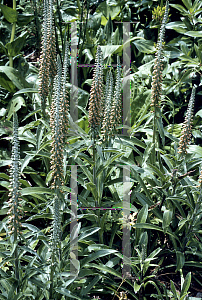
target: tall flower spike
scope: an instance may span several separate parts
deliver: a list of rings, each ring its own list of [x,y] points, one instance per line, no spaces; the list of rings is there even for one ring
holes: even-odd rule
[[[102,95],[103,85],[103,63],[101,47],[98,44],[97,51],[95,61],[95,66],[92,83],[90,92],[89,107],[89,125],[93,131],[94,135],[97,131],[101,124],[101,120],[103,111]]]
[[[184,156],[187,152],[187,148],[190,143],[192,134],[193,113],[193,110],[195,98],[196,86],[194,85],[192,89],[192,91],[186,114],[185,119],[183,126],[182,133],[180,139],[178,151],[178,153],[182,153]]]
[[[53,0],[49,0],[49,14],[48,12],[49,20],[48,34],[48,38],[50,61],[50,72],[49,74],[51,81],[53,80],[57,72],[56,61],[56,45],[55,34],[55,30],[53,14]]]
[[[49,69],[50,61],[48,43],[48,0],[44,0],[43,5],[43,15],[42,34],[42,47],[40,57],[39,81],[39,94],[41,98],[41,103],[42,115],[45,116],[45,105],[46,99],[48,95],[49,75]]]
[[[53,275],[56,261],[57,258],[60,259],[60,251],[61,229],[60,206],[60,192],[62,192],[62,186],[64,183],[63,167],[64,151],[64,145],[63,128],[64,124],[63,119],[63,114],[61,102],[62,88],[62,67],[60,57],[58,54],[57,59],[57,74],[54,79],[54,91],[51,110],[50,125],[52,130],[52,134],[51,165],[53,181],[51,187],[54,191],[53,208],[53,220],[52,235],[51,239],[52,259],[52,269],[51,273],[53,277]],[[51,280],[53,284],[53,278]]]
[[[167,0],[166,3],[165,11],[162,23],[160,30],[157,46],[156,57],[154,65],[153,75],[152,82],[152,95],[151,106],[154,107],[154,111],[156,106],[158,108],[161,100],[162,92],[162,75],[163,67],[162,63],[163,51],[163,44],[165,37],[165,29],[168,18],[169,4]]]
[[[107,75],[107,79],[105,93],[105,105],[103,118],[101,131],[103,138],[104,141],[107,140],[110,135],[109,136],[110,124],[110,115],[112,103],[113,95],[113,76],[111,70],[110,70]]]
[[[11,233],[12,231],[14,234],[14,240],[17,241],[17,238],[19,230],[20,224],[20,220],[21,216],[19,215],[20,209],[19,198],[20,194],[19,190],[20,190],[19,180],[20,176],[20,157],[19,148],[18,127],[18,120],[16,112],[14,112],[13,117],[13,136],[12,149],[12,153],[11,160],[12,158],[10,177],[10,192],[9,194],[10,198],[9,202],[10,206],[8,213],[10,226],[12,229]]]
[[[62,115],[61,100],[62,82],[61,84],[62,78],[62,70],[61,61],[59,56],[58,54],[57,61],[57,75],[55,76],[54,83],[54,93],[52,101],[51,113],[50,120],[50,125],[52,130],[51,157],[51,167],[53,174],[53,180],[52,187],[53,189],[58,188],[60,188],[63,183],[63,156],[64,152],[63,133],[63,122]]]
[[[110,120],[110,134],[113,136],[116,131],[116,127],[121,121],[121,111],[122,107],[121,98],[121,72],[120,59],[118,55],[117,58],[117,63],[116,78],[116,82],[115,86],[113,99],[111,111]]]
[[[63,139],[63,143],[65,142],[69,125],[69,120],[68,116],[69,110],[69,95],[68,90],[66,86],[66,83],[68,75],[69,57],[69,53],[68,55],[69,49],[69,45],[67,41],[65,47],[65,52],[63,65],[62,82],[61,104],[62,117],[62,121]]]
[[[39,81],[39,94],[41,98],[41,101],[42,115],[45,116],[46,100],[48,96],[49,92],[49,84],[53,79],[56,74],[56,54],[55,37],[55,33],[53,23],[53,4],[52,0],[44,0],[43,19],[43,25],[42,46],[40,58]]]

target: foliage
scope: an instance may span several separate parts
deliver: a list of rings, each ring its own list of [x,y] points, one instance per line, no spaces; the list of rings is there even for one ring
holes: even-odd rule
[[[0,156],[0,182],[1,188],[0,215],[0,299],[47,300],[84,299],[187,299],[188,295],[195,296],[201,288],[202,248],[201,224],[202,220],[202,171],[201,126],[202,108],[199,101],[201,95],[202,45],[201,41],[202,15],[202,4],[200,0],[158,1],[143,0],[131,1],[70,1],[34,0],[29,2],[12,0],[0,2],[1,33],[0,48],[0,133],[1,137]],[[130,126],[122,126],[124,98],[130,80],[131,115]],[[76,21],[78,34],[78,88],[73,84],[76,59],[72,28]],[[126,63],[123,53],[130,41],[131,49],[131,74],[121,66]],[[125,231],[130,232],[131,257],[127,257],[124,253],[123,237]],[[125,33],[123,22],[131,22],[129,41],[123,42]],[[71,115],[73,109],[78,110],[77,120]],[[124,266],[131,267],[131,272],[123,274]],[[78,91],[78,102],[74,103],[75,95]],[[77,204],[72,200],[76,194]],[[130,206],[126,201],[130,196]]]

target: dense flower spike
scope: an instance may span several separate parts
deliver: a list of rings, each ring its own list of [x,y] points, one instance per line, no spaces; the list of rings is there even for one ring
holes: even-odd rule
[[[63,66],[62,79],[62,83],[61,102],[62,120],[63,139],[63,142],[65,142],[69,125],[68,110],[69,112],[69,97],[68,90],[66,84],[67,79],[68,75],[69,59],[69,54],[68,56],[69,49],[69,45],[67,41],[65,47],[65,52]]]
[[[43,117],[45,114],[45,107],[46,99],[49,93],[49,84],[50,80],[54,80],[53,79],[56,74],[56,54],[55,37],[55,33],[53,23],[53,4],[52,0],[44,0],[43,21],[43,27],[42,46],[40,58],[39,83],[39,94],[41,98],[41,104]]]
[[[56,45],[55,34],[55,30],[53,14],[53,0],[49,0],[49,10],[48,15],[49,19],[48,34],[48,40],[50,60],[50,70],[49,75],[51,80],[53,80],[57,72],[56,61],[56,56],[57,58],[56,51]]]
[[[114,92],[113,100],[111,109],[110,120],[110,135],[114,135],[114,134],[116,131],[116,126],[121,123],[121,111],[122,107],[121,98],[121,72],[120,59],[118,55],[117,59],[117,63],[116,78],[116,82]]]
[[[104,113],[101,130],[103,137],[104,142],[110,135],[109,136],[110,126],[110,116],[112,104],[113,94],[113,76],[111,70],[110,70],[107,75],[106,83],[105,96],[105,104]]]
[[[11,229],[12,228],[11,232],[14,232],[14,240],[16,241],[19,230],[20,224],[20,220],[21,216],[19,215],[20,209],[20,205],[19,201],[20,191],[19,193],[20,188],[19,184],[20,172],[20,159],[19,148],[18,127],[18,120],[16,112],[14,112],[13,117],[13,136],[12,149],[12,153],[11,160],[12,158],[10,177],[10,192],[9,194],[10,198],[9,202],[10,208],[8,211],[9,221]]]
[[[91,128],[94,132],[97,131],[101,124],[101,120],[103,111],[102,95],[103,91],[103,61],[101,48],[98,44],[97,51],[97,52],[95,60],[95,68],[94,70],[93,79],[90,92],[89,107],[89,124]]]
[[[52,145],[51,154],[51,167],[53,174],[53,180],[52,187],[53,189],[57,188],[59,189],[63,183],[63,155],[64,151],[63,134],[63,124],[62,113],[61,102],[62,74],[62,70],[61,61],[59,56],[58,54],[57,61],[57,75],[55,76],[54,83],[54,95],[53,95],[51,112],[50,121],[50,125],[52,129],[52,142],[51,147]]]
[[[159,37],[157,45],[156,57],[154,65],[153,75],[152,82],[152,97],[151,106],[155,108],[155,107],[159,107],[160,101],[161,101],[162,91],[162,75],[163,67],[162,63],[163,51],[163,44],[165,36],[165,28],[168,17],[169,5],[168,0],[166,3],[165,11],[162,23],[160,30]]]
[[[57,57],[57,74],[54,80],[54,92],[52,102],[50,121],[50,125],[52,130],[52,134],[51,165],[53,180],[51,188],[54,189],[55,195],[53,201],[53,217],[52,240],[52,260],[53,264],[54,264],[60,253],[61,226],[60,213],[60,192],[62,192],[62,186],[64,183],[63,167],[65,138],[69,123],[68,120],[68,95],[66,86],[66,82],[68,70],[68,56],[69,46],[66,42],[63,70],[62,69],[61,61],[59,54]]]
[[[178,151],[178,153],[186,154],[187,152],[187,148],[190,143],[192,134],[192,130],[193,114],[193,109],[195,98],[196,86],[193,86],[191,95],[186,114],[185,119],[183,126],[182,133],[180,139]]]

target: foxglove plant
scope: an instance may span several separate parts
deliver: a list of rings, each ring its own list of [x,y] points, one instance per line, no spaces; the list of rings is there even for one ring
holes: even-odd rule
[[[165,11],[164,15],[159,34],[157,46],[156,57],[155,61],[154,66],[152,81],[151,103],[151,106],[153,110],[152,112],[154,113],[153,120],[153,138],[154,150],[155,152],[156,134],[156,128],[157,124],[156,119],[159,118],[160,114],[160,104],[162,96],[162,76],[163,66],[162,62],[163,56],[163,51],[165,35],[165,29],[168,18],[169,4],[168,0],[166,3]]]
[[[193,110],[195,98],[196,86],[193,86],[191,95],[188,106],[185,118],[185,120],[183,124],[182,134],[181,135],[179,144],[178,153],[182,154],[184,156],[187,152],[188,145],[190,144],[191,140],[192,132],[193,114]]]
[[[121,111],[122,107],[121,96],[121,72],[120,59],[118,55],[117,57],[117,62],[116,77],[116,81],[114,91],[113,99],[111,108],[110,119],[110,135],[113,137],[117,130],[116,127],[121,121]]]
[[[95,66],[92,83],[90,92],[89,105],[89,126],[91,127],[93,139],[98,133],[98,131],[101,125],[101,121],[103,112],[103,102],[102,98],[103,88],[103,61],[101,48],[98,44],[97,51],[95,61]]]
[[[103,137],[103,141],[107,140],[110,136],[110,117],[112,104],[113,92],[113,76],[111,70],[107,73],[106,83],[105,96],[105,104],[103,117],[102,124],[101,132]]]
[[[103,98],[102,100],[103,94],[103,56],[100,45],[98,45],[97,50],[95,61],[95,68],[94,70],[92,83],[90,92],[89,105],[89,125],[91,129],[92,138],[93,142],[93,159],[94,163],[93,170],[93,180],[95,185],[96,183],[96,175],[95,156],[95,152],[96,136],[98,136],[103,114]]]
[[[20,154],[19,149],[18,126],[18,121],[17,114],[15,111],[13,114],[13,131],[12,152],[11,161],[10,183],[10,190],[9,195],[10,199],[8,202],[10,207],[7,213],[9,221],[8,222],[11,229],[10,234],[12,235],[13,233],[13,243],[17,245],[18,243],[18,238],[20,230],[20,221],[21,217],[20,212],[21,208],[19,207],[21,206],[20,201],[20,186],[19,182],[20,176]],[[16,246],[14,253],[15,272],[15,276],[18,281],[19,279],[19,266],[18,251],[18,247]]]
[[[43,25],[42,46],[40,58],[39,81],[39,94],[41,98],[41,103],[42,115],[45,116],[46,100],[49,94],[49,84],[51,79],[51,82],[56,74],[56,54],[55,37],[55,33],[53,23],[53,4],[52,0],[44,0],[43,15]]]
[[[57,74],[54,80],[54,92],[52,102],[51,112],[50,119],[50,125],[52,130],[51,159],[51,165],[52,175],[53,179],[51,187],[54,191],[53,208],[53,216],[52,239],[51,247],[52,255],[51,278],[51,285],[50,292],[52,298],[53,290],[53,279],[57,262],[60,261],[60,257],[61,229],[61,217],[60,212],[62,187],[64,183],[63,165],[64,157],[65,135],[68,129],[69,122],[68,121],[68,95],[67,91],[66,84],[68,61],[68,43],[66,43],[63,71],[62,68],[61,62],[59,54],[57,57]]]

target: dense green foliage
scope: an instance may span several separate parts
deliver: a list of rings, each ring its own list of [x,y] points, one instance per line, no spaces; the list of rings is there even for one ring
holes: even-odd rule
[[[39,300],[92,299],[141,299],[184,300],[202,291],[202,163],[201,130],[202,106],[199,101],[202,94],[202,0],[154,1],[146,0],[126,1],[110,1],[18,0],[0,1],[0,134],[1,138],[0,151],[0,300],[31,299]],[[131,72],[126,75],[123,67],[123,54],[127,45],[123,43],[123,22],[130,22]],[[124,100],[123,94],[130,81],[130,127],[122,124]],[[73,24],[77,24],[78,40],[77,77],[75,82],[73,70],[75,60],[74,43],[71,38]],[[126,227],[130,230],[131,258],[123,256],[123,232]],[[71,113],[73,99],[78,92],[78,102],[74,109],[79,112],[77,120]],[[132,267],[130,276],[122,277],[123,262]],[[130,195],[130,210],[125,214],[124,195]],[[72,202],[76,193],[77,203]],[[77,214],[72,208],[77,205]],[[73,84],[78,80],[78,88]]]

